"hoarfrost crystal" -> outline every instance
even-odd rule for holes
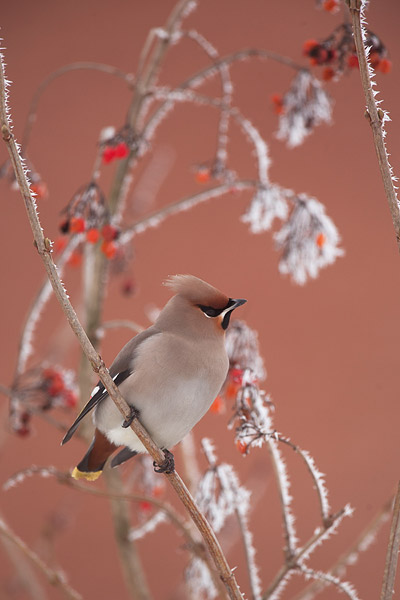
[[[332,221],[325,213],[324,206],[315,199],[301,194],[297,199],[296,204],[288,220],[274,236],[278,249],[284,250],[279,266],[280,273],[290,274],[295,282],[302,285],[307,281],[308,277],[316,278],[320,269],[335,262],[336,258],[344,254],[343,249],[337,248],[340,238],[336,227]]]
[[[330,124],[332,116],[332,104],[330,98],[323,89],[320,82],[305,70],[299,73],[294,80],[290,89],[285,95],[283,101],[284,110],[280,117],[277,138],[286,141],[289,147],[294,147],[300,145],[308,135],[312,132],[313,128],[324,122]]]

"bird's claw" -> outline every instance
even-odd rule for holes
[[[164,461],[160,464],[154,461],[153,464],[155,473],[163,473],[170,474],[174,472],[175,468],[174,460],[174,456],[168,449],[163,449],[165,457]]]
[[[132,424],[133,420],[138,418],[140,415],[140,411],[133,406],[130,406],[130,415],[124,421],[122,425],[123,428],[128,428]]]

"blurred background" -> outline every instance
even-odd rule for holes
[[[105,319],[132,319],[147,328],[151,307],[162,307],[170,295],[160,282],[171,273],[191,273],[204,278],[231,296],[249,299],[239,315],[257,332],[268,375],[263,385],[276,405],[275,427],[311,453],[326,479],[334,512],[349,502],[355,509],[353,518],[344,520],[337,535],[319,549],[309,564],[325,570],[344,552],[393,494],[399,478],[399,338],[400,259],[369,128],[364,116],[364,101],[357,69],[325,87],[334,100],[334,123],[320,126],[301,146],[290,150],[274,137],[278,121],[270,97],[288,90],[294,72],[276,63],[254,59],[233,65],[234,105],[250,118],[268,141],[272,163],[270,178],[283,186],[317,197],[339,229],[345,255],[302,288],[278,273],[279,258],[270,232],[254,236],[240,220],[252,197],[251,192],[229,194],[172,217],[133,239],[133,259],[127,272],[112,279],[105,303]],[[3,8],[1,27],[8,77],[11,81],[10,102],[16,138],[20,140],[32,96],[41,81],[58,67],[80,60],[102,62],[133,73],[149,29],[164,24],[174,4],[174,0],[61,2],[16,0]],[[122,126],[131,95],[123,81],[97,72],[77,71],[56,79],[41,98],[28,155],[48,187],[49,198],[37,201],[46,236],[57,239],[61,211],[79,187],[90,180],[100,130],[107,125]],[[48,561],[61,566],[73,586],[86,598],[128,598],[120,571],[107,500],[72,491],[51,480],[32,478],[1,495],[1,515],[28,544],[44,554],[47,524],[57,520],[54,552]],[[199,30],[223,55],[248,47],[269,49],[307,65],[301,49],[305,39],[325,39],[344,18],[316,8],[313,0],[278,2],[227,0],[201,0],[184,27]],[[214,158],[218,113],[209,107],[178,105],[160,127],[151,152],[138,167],[127,200],[127,222],[204,189],[196,179],[196,166]],[[4,217],[0,221],[1,267],[1,345],[0,384],[11,385],[23,322],[44,275],[19,194],[3,179],[0,184]],[[282,534],[277,493],[266,450],[254,450],[245,460],[237,451],[226,425],[230,416],[230,407],[223,415],[208,414],[194,430],[196,446],[203,435],[215,439],[219,458],[234,464],[244,485],[255,491],[250,519],[264,589],[282,564]],[[15,472],[31,465],[53,465],[66,472],[82,457],[84,446],[79,440],[60,448],[61,432],[37,418],[32,435],[22,439],[11,432],[7,422],[8,400],[2,395],[0,441],[0,485]],[[400,144],[399,84],[400,40],[398,34],[399,4],[394,0],[373,1],[367,14],[370,29],[379,35],[387,47],[393,70],[376,76],[377,86],[394,122],[387,125],[387,141],[395,174],[399,174]],[[167,599],[187,597],[179,582],[187,557],[180,538],[163,525],[138,544],[154,598]],[[32,365],[45,359],[76,368],[81,354],[53,299],[37,327]],[[308,475],[295,453],[286,451],[299,537],[304,542],[318,524],[317,504]],[[389,529],[385,524],[373,545],[344,576],[353,583],[363,599],[377,598],[381,586]],[[169,51],[159,80],[171,87],[209,63],[203,52],[187,39]],[[233,124],[228,149],[231,166],[249,179],[256,174],[252,148]],[[244,593],[249,591],[241,545],[232,520],[220,537]],[[0,597],[29,598],[16,584],[14,568],[0,546]],[[106,334],[101,353],[107,365],[131,335],[128,330],[112,330]],[[70,267],[63,277],[74,305],[80,309],[80,269]],[[101,186],[107,192],[116,165],[104,166]],[[294,578],[283,596],[289,598],[297,592],[300,578]],[[201,88],[208,95],[221,93],[216,80]],[[47,599],[60,598],[60,592],[43,583]],[[128,297],[120,291],[128,278],[135,292]],[[320,598],[336,598],[338,591],[330,587]],[[74,420],[72,411],[60,415],[65,424]],[[0,163],[7,159],[6,148],[0,148]],[[176,450],[178,471],[181,458]]]

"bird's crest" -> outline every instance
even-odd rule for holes
[[[200,304],[217,308],[223,308],[227,305],[229,298],[217,289],[204,281],[192,275],[175,275],[170,277],[163,283],[168,287],[176,294],[179,294],[194,304]]]

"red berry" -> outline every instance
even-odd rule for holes
[[[54,397],[58,395],[65,390],[65,386],[63,378],[60,373],[54,373],[53,377],[49,379],[49,384],[47,390],[48,395],[52,397]]]
[[[317,246],[320,248],[322,248],[324,245],[326,241],[326,237],[323,233],[319,233],[317,236],[316,241]]]
[[[114,258],[117,252],[117,247],[113,241],[106,241],[106,240],[102,243],[101,248],[101,250],[105,256],[109,259],[110,259]]]
[[[58,253],[62,251],[66,247],[67,243],[67,238],[65,237],[59,237],[54,241],[53,245],[53,249],[55,253]]]
[[[152,509],[152,505],[150,502],[146,501],[141,501],[139,504],[139,506],[140,510],[144,512],[148,512]]]
[[[226,387],[225,394],[227,399],[232,400],[236,398],[237,393],[240,388],[240,385],[234,382],[229,382]]]
[[[86,234],[86,240],[90,243],[94,244],[97,243],[100,237],[100,233],[98,229],[94,228],[92,228],[88,230]]]
[[[284,111],[284,103],[282,95],[278,94],[274,94],[271,96],[271,100],[274,105],[274,112],[277,114],[282,114]]]
[[[114,148],[115,157],[121,159],[127,157],[129,154],[129,149],[126,143],[125,142],[121,142]]]
[[[303,45],[303,55],[308,56],[312,50],[319,46],[319,44],[316,40],[312,39],[308,39],[310,40],[306,40]]]
[[[325,67],[322,72],[321,76],[324,81],[328,81],[332,80],[335,75],[335,70],[330,67]]]
[[[224,402],[221,396],[218,395],[213,402],[210,408],[210,412],[216,414],[221,414],[224,412],[225,408]]]
[[[42,181],[37,181],[31,185],[31,190],[35,195],[37,199],[44,199],[48,197],[48,189],[46,183]]]
[[[23,425],[21,426],[15,430],[15,433],[21,437],[27,437],[30,433],[30,429],[26,426]]]
[[[244,455],[245,454],[247,453],[247,444],[242,441],[243,440],[238,439],[236,442],[236,446],[239,452]]]
[[[359,67],[359,63],[357,54],[350,54],[347,59],[347,63],[348,67],[352,68]]]
[[[388,73],[391,71],[392,65],[391,61],[389,59],[385,58],[381,59],[377,66],[377,69],[383,73],[387,74]]]
[[[57,373],[58,372],[54,369],[50,367],[48,367],[42,371],[42,375],[44,379],[52,379]]]
[[[119,230],[114,226],[110,224],[107,224],[102,227],[101,234],[103,236],[104,240],[108,242],[117,239],[117,238],[119,234]]]
[[[373,68],[378,68],[379,64],[381,61],[381,57],[378,51],[372,51],[369,56],[369,59],[371,64]]]
[[[151,494],[154,498],[158,498],[162,496],[164,492],[165,486],[161,484],[158,484],[153,487]]]
[[[80,233],[84,231],[85,231],[86,225],[85,220],[81,217],[72,217],[70,221],[70,232],[73,233]]]
[[[65,390],[63,394],[63,400],[66,406],[72,408],[76,407],[78,402],[78,399],[76,394],[71,390]]]
[[[239,384],[240,385],[242,385],[243,375],[243,370],[238,368],[232,368],[230,371],[229,376],[232,381]]]
[[[338,0],[324,0],[323,5],[323,9],[327,11],[332,13],[337,12],[339,8],[339,4]]]
[[[103,151],[102,158],[103,163],[107,164],[114,160],[116,156],[115,151],[115,147],[111,146],[106,146]]]
[[[76,251],[72,252],[67,262],[68,266],[74,267],[78,267],[81,265],[82,261],[82,255],[79,251]]]
[[[211,175],[210,169],[207,167],[201,167],[196,171],[195,178],[196,182],[199,183],[206,183],[210,181]]]

